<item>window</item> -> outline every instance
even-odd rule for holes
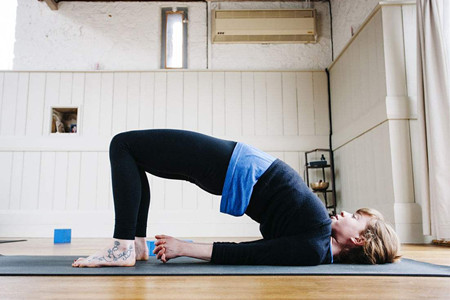
[[[161,68],[166,69],[187,68],[187,8],[162,8],[162,29],[161,62]]]

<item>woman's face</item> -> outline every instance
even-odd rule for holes
[[[332,221],[332,235],[339,244],[345,245],[349,247],[355,246],[355,242],[359,242],[360,233],[366,228],[368,223],[371,218],[370,216],[363,214],[353,214],[343,211],[339,214],[331,217]]]

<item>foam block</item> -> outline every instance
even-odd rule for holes
[[[155,241],[147,241],[147,245],[149,249],[149,256],[155,256],[157,255],[153,254],[153,250],[155,249]]]
[[[155,249],[155,242],[157,241],[153,240],[152,241],[148,241],[146,242],[149,249],[149,256],[156,256],[156,254],[153,254],[153,250]],[[191,240],[183,240],[186,242],[194,242]]]
[[[55,244],[60,243],[71,243],[71,229],[55,229],[54,232],[54,242]]]

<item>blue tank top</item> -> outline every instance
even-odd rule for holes
[[[245,212],[249,203],[254,186],[258,180],[275,160],[276,158],[258,149],[246,144],[238,142],[233,151],[228,167],[222,193],[220,209],[221,212],[235,216],[242,216]]]

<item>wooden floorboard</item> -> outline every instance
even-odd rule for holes
[[[351,299],[450,299],[450,278],[386,276],[85,276],[0,276],[0,299]],[[0,244],[0,255],[88,255],[106,245],[107,239],[73,239],[71,244],[54,245],[52,239],[27,239],[26,242]],[[408,258],[450,266],[450,248],[445,246],[425,245],[403,245],[403,256]],[[209,241],[209,239],[188,238],[198,241]],[[241,241],[246,239],[224,239],[219,240]]]

